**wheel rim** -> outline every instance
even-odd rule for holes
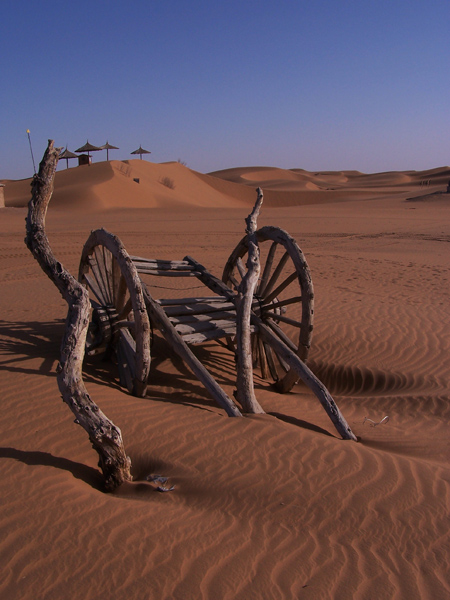
[[[91,321],[88,332],[86,348],[88,356],[99,355],[106,357],[115,357],[118,366],[120,383],[134,395],[141,396],[145,395],[150,364],[150,324],[145,305],[140,279],[132,262],[123,245],[117,237],[104,230],[97,230],[92,233],[83,249],[79,273],[79,280],[89,291],[92,309]]]
[[[314,300],[313,287],[309,269],[305,257],[295,241],[284,230],[273,227],[264,227],[256,232],[260,250],[260,276],[254,296],[254,311],[299,358],[306,360],[311,342],[313,323],[313,304]],[[254,366],[260,368],[262,377],[274,381],[280,390],[289,391],[299,378],[256,332],[252,337],[252,351]],[[237,289],[246,271],[247,238],[244,237],[229,258],[223,273],[223,281],[233,289]]]

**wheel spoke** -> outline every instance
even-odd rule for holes
[[[114,292],[113,278],[112,263],[112,256],[109,250],[103,246],[102,248],[103,252],[103,261],[105,273],[105,281],[109,295],[110,303],[113,304]]]
[[[107,304],[111,303],[110,293],[106,271],[104,255],[103,251],[104,247],[100,245],[95,247],[94,254],[95,260],[97,264],[99,276],[99,286],[100,284],[100,280],[103,288]]]
[[[268,366],[266,355],[264,347],[262,340],[261,340],[258,335],[258,349],[259,361],[261,370],[261,374],[263,379],[267,379],[269,375]]]
[[[312,335],[314,307],[314,293],[310,273],[305,257],[296,242],[284,230],[274,227],[263,227],[256,233],[261,253],[261,275],[256,289],[252,310],[276,335],[289,349],[304,361],[307,357]],[[286,360],[279,356],[267,341],[262,339],[262,349],[260,342],[256,347],[252,343],[252,356],[254,363],[260,365],[262,374],[276,381],[280,390],[289,391],[296,381]],[[224,268],[223,281],[230,287],[238,288],[240,278],[243,274],[242,264],[246,264],[248,253],[248,238],[244,237],[230,256]]]
[[[266,304],[270,302],[275,298],[287,287],[297,278],[297,274],[295,271],[290,275],[274,290],[263,300]]]
[[[298,321],[273,312],[263,312],[264,317],[269,317],[273,319],[275,321],[280,321],[290,325],[297,328],[301,328],[302,324],[302,323]]]
[[[265,288],[260,290],[259,294],[261,297],[265,297],[270,293],[281,274],[283,269],[284,268],[289,257],[287,250],[281,258],[271,277],[269,282]]]
[[[108,298],[106,289],[104,285],[103,279],[100,272],[97,261],[94,256],[88,256],[88,263],[94,279],[96,283],[96,287],[100,294],[100,303],[104,306],[106,306],[108,302]]]
[[[272,349],[271,349],[270,345],[265,342],[263,342],[266,358],[269,369],[269,370],[274,381],[278,381],[279,378],[275,363],[274,361]]]
[[[289,366],[283,358],[277,353],[275,353],[275,354],[280,365],[283,370],[286,374],[290,369],[290,367]]]
[[[273,242],[268,253],[261,280],[256,291],[256,295],[263,295],[265,289],[267,285],[270,275],[273,262],[278,244],[277,242]]]
[[[87,273],[83,275],[84,279],[84,280],[95,297],[100,305],[105,305],[105,299],[102,292],[99,287],[95,279],[89,274]]]
[[[283,299],[271,304],[267,300],[263,300],[262,304],[264,305],[267,310],[267,308],[274,309],[279,308],[293,304],[301,303],[303,297],[299,296],[295,296],[295,297],[287,299]],[[267,305],[270,304],[270,307]]]

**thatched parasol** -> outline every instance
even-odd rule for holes
[[[107,161],[109,161],[109,149],[119,149],[119,148],[109,144],[108,140],[106,143],[106,144],[100,147],[102,150],[106,149],[107,153]]]
[[[78,158],[78,156],[72,152],[70,150],[69,152],[66,145],[66,149],[59,155],[59,159],[66,159],[67,169],[68,167],[68,160],[72,158]]]
[[[141,145],[140,145],[138,149],[130,153],[131,154],[139,154],[140,156],[141,161],[142,159],[142,154],[150,154],[151,152],[142,148]]]
[[[90,152],[103,150],[102,149],[101,147],[94,146],[87,141],[86,143],[87,144],[74,151],[78,153],[82,153],[87,152],[89,158],[90,156],[89,152]]]

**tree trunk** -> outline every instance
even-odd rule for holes
[[[126,455],[120,430],[103,413],[90,397],[84,385],[82,377],[82,366],[85,350],[85,343],[90,314],[90,303],[87,291],[56,259],[53,254],[45,232],[45,219],[48,205],[52,196],[54,179],[60,149],[54,149],[54,141],[50,140],[39,169],[39,173],[32,180],[32,197],[29,203],[26,225],[26,234],[25,243],[43,270],[54,283],[68,304],[68,312],[65,331],[61,346],[61,356],[57,371],[57,381],[64,402],[69,406],[76,418],[76,422],[85,429],[94,448],[99,456],[99,466],[104,474],[106,490],[112,491],[124,482],[133,480],[130,472],[131,462]]]

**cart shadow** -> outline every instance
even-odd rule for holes
[[[56,376],[56,368],[59,358],[59,350],[63,333],[64,319],[47,322],[39,322],[35,321],[25,322],[12,322],[0,320],[0,371],[27,374],[38,374],[52,377]],[[40,362],[39,367],[25,365],[27,360],[36,360]]]
[[[56,369],[59,359],[59,349],[64,332],[65,320],[59,319],[52,321],[11,322],[0,320],[0,370],[13,373],[41,375],[56,379]],[[151,367],[147,400],[188,406],[201,410],[217,413],[217,405],[203,386],[183,361],[163,338],[157,335],[152,350]],[[191,348],[199,360],[221,387],[227,388],[228,393],[232,398],[232,392],[236,387],[236,366],[234,354],[217,343],[210,343]],[[86,358],[83,365],[83,379],[86,384],[93,383],[127,393],[119,382],[116,365],[107,360]],[[268,413],[283,421],[299,427],[330,435],[328,431],[304,421],[279,413],[268,411]],[[267,382],[262,381],[255,373],[254,385],[256,390],[267,389]],[[168,360],[172,365],[169,369],[164,365]],[[27,361],[33,361],[33,365],[27,366]]]
[[[98,491],[104,491],[104,481],[100,472],[94,468],[62,457],[57,457],[47,452],[37,451],[24,451],[9,447],[0,447],[0,458],[7,458],[19,461],[29,466],[37,466],[35,465],[45,466],[67,471],[71,473],[73,477],[82,481]]]

